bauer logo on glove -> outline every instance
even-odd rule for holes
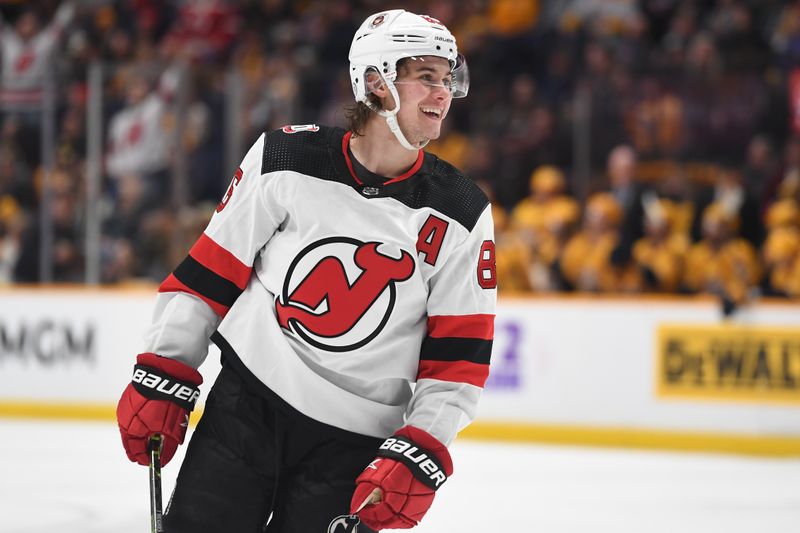
[[[436,489],[448,479],[442,468],[434,458],[423,451],[412,442],[401,436],[394,436],[389,438],[379,447],[378,456],[392,458],[405,464],[412,472],[416,478],[432,489]]]
[[[140,365],[135,365],[132,380],[135,388],[142,394],[149,397],[172,401],[177,404],[190,411],[192,410],[200,394],[199,389],[182,384],[167,376]]]

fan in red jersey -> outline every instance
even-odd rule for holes
[[[2,77],[0,81],[0,110],[14,114],[20,114],[24,117],[41,111],[44,99],[44,84],[48,69],[53,69],[51,55],[57,46],[65,28],[69,25],[74,16],[76,6],[71,2],[65,2],[59,6],[51,23],[44,28],[40,28],[40,21],[36,10],[28,7],[20,14],[13,26],[6,25],[0,19],[0,50],[2,57]],[[35,122],[39,119],[34,114],[31,120]]]

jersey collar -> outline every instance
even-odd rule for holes
[[[422,166],[424,159],[424,151],[420,149],[415,162],[407,171],[400,175],[385,181],[382,186],[393,184],[406,180],[418,172]],[[358,177],[354,169],[353,164],[348,151],[349,142],[354,132],[348,131],[343,135],[342,142],[342,151],[346,164],[348,170],[351,176],[359,186],[365,185]]]

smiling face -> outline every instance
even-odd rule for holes
[[[448,111],[452,100],[452,96],[449,88],[452,76],[449,61],[443,58],[432,56],[425,56],[417,58],[410,58],[398,67],[398,76],[395,82],[401,104],[398,116],[398,121],[406,137],[411,144],[416,145],[425,141],[439,138],[442,122]]]

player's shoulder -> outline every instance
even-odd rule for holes
[[[330,172],[331,160],[331,147],[336,145],[336,139],[340,140],[345,132],[340,128],[314,124],[288,125],[264,133],[262,174],[270,172],[285,170],[291,170],[310,175],[318,175]]]
[[[432,208],[455,220],[470,232],[489,203],[489,199],[481,188],[458,168],[446,161],[431,153],[426,152],[424,161],[425,177],[423,194],[418,194],[419,201]]]

